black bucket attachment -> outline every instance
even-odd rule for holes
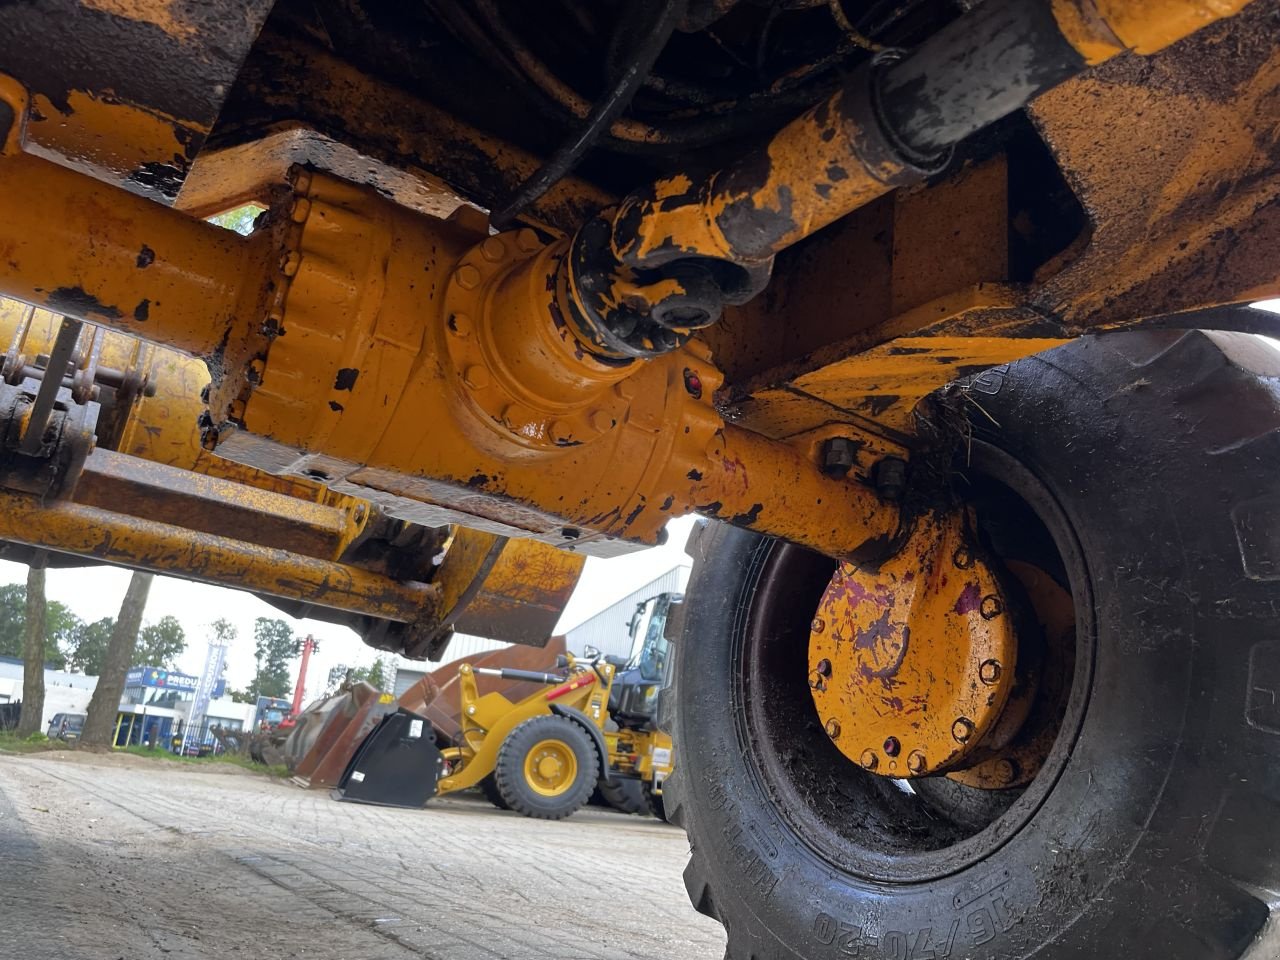
[[[435,742],[435,732],[430,721],[401,707],[396,713],[388,714],[361,744],[344,771],[334,795],[339,800],[403,807],[421,808],[436,792],[436,784],[443,770],[443,760]]]

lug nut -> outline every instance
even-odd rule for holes
[[[471,323],[470,319],[466,314],[452,314],[447,321],[447,326],[450,332],[456,336],[463,338],[467,337],[471,330]]]
[[[516,235],[516,246],[521,252],[530,253],[537,251],[542,245],[534,231],[527,228],[518,231]]]
[[[825,726],[825,730],[828,736],[832,739],[838,739],[841,729],[839,722],[833,718],[828,720]]]
[[[913,774],[921,774],[926,768],[926,760],[925,755],[919,750],[910,752],[907,761],[908,770]]]
[[[496,236],[492,236],[485,239],[482,243],[480,249],[483,257],[491,262],[497,262],[501,260],[505,254],[505,246],[502,240]]]
[[[899,740],[894,737],[888,737],[883,744],[883,750],[886,755],[892,758],[900,755],[901,747]]]
[[[825,628],[825,624],[823,620],[819,618],[815,618],[811,623],[811,632],[821,634]]]
[[[832,673],[832,666],[829,659],[823,658],[818,663],[815,668],[815,670],[821,677],[830,677]]]
[[[878,765],[878,756],[872,749],[866,749],[862,754],[859,762],[863,769],[870,770],[875,770]]]
[[[985,619],[990,620],[1002,614],[1004,610],[1003,604],[999,597],[995,595],[987,595],[982,598],[980,609],[981,616]]]
[[[474,265],[468,264],[464,264],[458,268],[454,276],[459,286],[463,289],[467,290],[474,289],[481,281],[481,275],[478,269]]]
[[[993,769],[995,778],[1000,784],[1005,785],[1013,783],[1017,776],[1018,771],[1016,766],[1013,761],[1006,759],[1000,759],[995,762]]]
[[[999,661],[994,659],[988,659],[981,664],[979,670],[979,676],[982,682],[989,685],[994,684],[998,681],[1002,673],[1002,667]]]
[[[962,744],[967,742],[973,734],[974,730],[974,724],[966,718],[963,717],[956,720],[952,728],[952,733],[955,740]]]
[[[967,547],[962,546],[957,548],[953,555],[952,561],[955,566],[961,569],[969,569],[973,564],[973,554]]]

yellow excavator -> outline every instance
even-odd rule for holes
[[[1280,768],[1280,386],[1276,312],[1251,305],[1280,299],[1280,0],[79,0],[0,3],[0,294],[24,303],[0,324],[0,537],[10,558],[119,564],[248,589],[291,611],[348,623],[381,650],[439,659],[454,629],[533,646],[545,644],[588,555],[605,558],[660,542],[672,517],[700,514],[667,715],[679,762],[662,784],[664,809],[690,836],[690,901],[727,928],[727,958],[1270,960],[1278,955]]]

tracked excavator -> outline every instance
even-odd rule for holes
[[[691,838],[686,883],[693,906],[725,924],[729,960],[772,958],[1196,958],[1270,960],[1278,955],[1280,768],[1280,499],[1280,403],[1276,313],[1250,306],[1280,297],[1280,6],[1272,0],[439,0],[38,0],[0,5],[0,294],[29,306],[4,314],[0,411],[0,535],[8,556],[124,565],[236,586],[351,626],[381,650],[439,658],[454,629],[537,646],[546,641],[584,561],[658,543],[671,517],[702,515],[666,716],[679,757],[662,802]],[[251,208],[247,237],[207,221]]]

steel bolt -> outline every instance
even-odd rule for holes
[[[481,243],[480,250],[483,257],[490,262],[498,262],[502,260],[506,252],[502,239],[496,236],[492,236],[487,238]]]
[[[999,597],[995,595],[987,595],[982,598],[980,609],[981,616],[985,619],[990,620],[1000,616],[1004,610],[1003,604]]]
[[[831,739],[838,739],[841,729],[839,722],[833,718],[827,721],[825,727],[825,731]]]
[[[829,659],[823,658],[818,663],[815,669],[818,674],[823,677],[830,677],[832,673],[832,665]]]
[[[989,659],[981,663],[979,670],[979,676],[982,682],[989,685],[994,684],[998,681],[1002,673],[1002,664],[997,660],[993,659]]]
[[[611,429],[614,425],[613,419],[607,412],[600,410],[595,410],[590,413],[589,418],[589,422],[592,428],[599,433],[603,433]]]
[[[953,738],[960,743],[965,743],[972,737],[975,728],[973,723],[967,718],[961,717],[954,722],[952,729]]]
[[[464,264],[458,268],[454,276],[458,285],[465,290],[473,289],[478,286],[482,278],[478,269],[474,266],[470,264]]]
[[[872,749],[866,749],[862,754],[859,762],[863,769],[870,770],[875,770],[878,765],[878,756]]]
[[[553,441],[560,442],[567,441],[572,436],[572,426],[568,421],[562,420],[555,420],[549,425],[548,432]]]
[[[825,628],[825,624],[823,620],[819,618],[814,618],[811,623],[811,632],[821,634]]]
[[[953,555],[953,564],[960,569],[969,569],[973,564],[973,555],[968,547],[962,546],[957,548]]]
[[[821,453],[821,469],[824,474],[834,477],[845,477],[856,463],[856,455],[859,445],[849,438],[843,437],[833,437],[824,442]]]
[[[993,769],[995,779],[1000,783],[1006,785],[1013,783],[1017,776],[1018,771],[1016,766],[1013,761],[1006,759],[1000,759],[995,762]]]
[[[894,737],[888,737],[883,744],[883,750],[886,755],[890,757],[896,757],[900,754],[901,748],[899,740]]]
[[[517,232],[515,239],[516,246],[521,252],[528,253],[532,253],[540,249],[542,245],[537,235],[532,229],[524,228]]]
[[[635,386],[633,381],[629,378],[625,378],[614,385],[613,392],[621,399],[630,401],[635,395]]]
[[[873,476],[876,490],[881,498],[889,502],[899,502],[905,493],[907,464],[902,458],[892,457],[887,457],[880,460],[875,464]]]
[[[920,751],[916,750],[911,752],[908,757],[907,762],[908,770],[913,774],[921,774],[926,768],[927,764],[925,755]]]
[[[488,386],[490,382],[490,376],[487,370],[483,366],[477,365],[472,365],[465,370],[463,376],[463,380],[466,385],[473,389],[482,389]]]

